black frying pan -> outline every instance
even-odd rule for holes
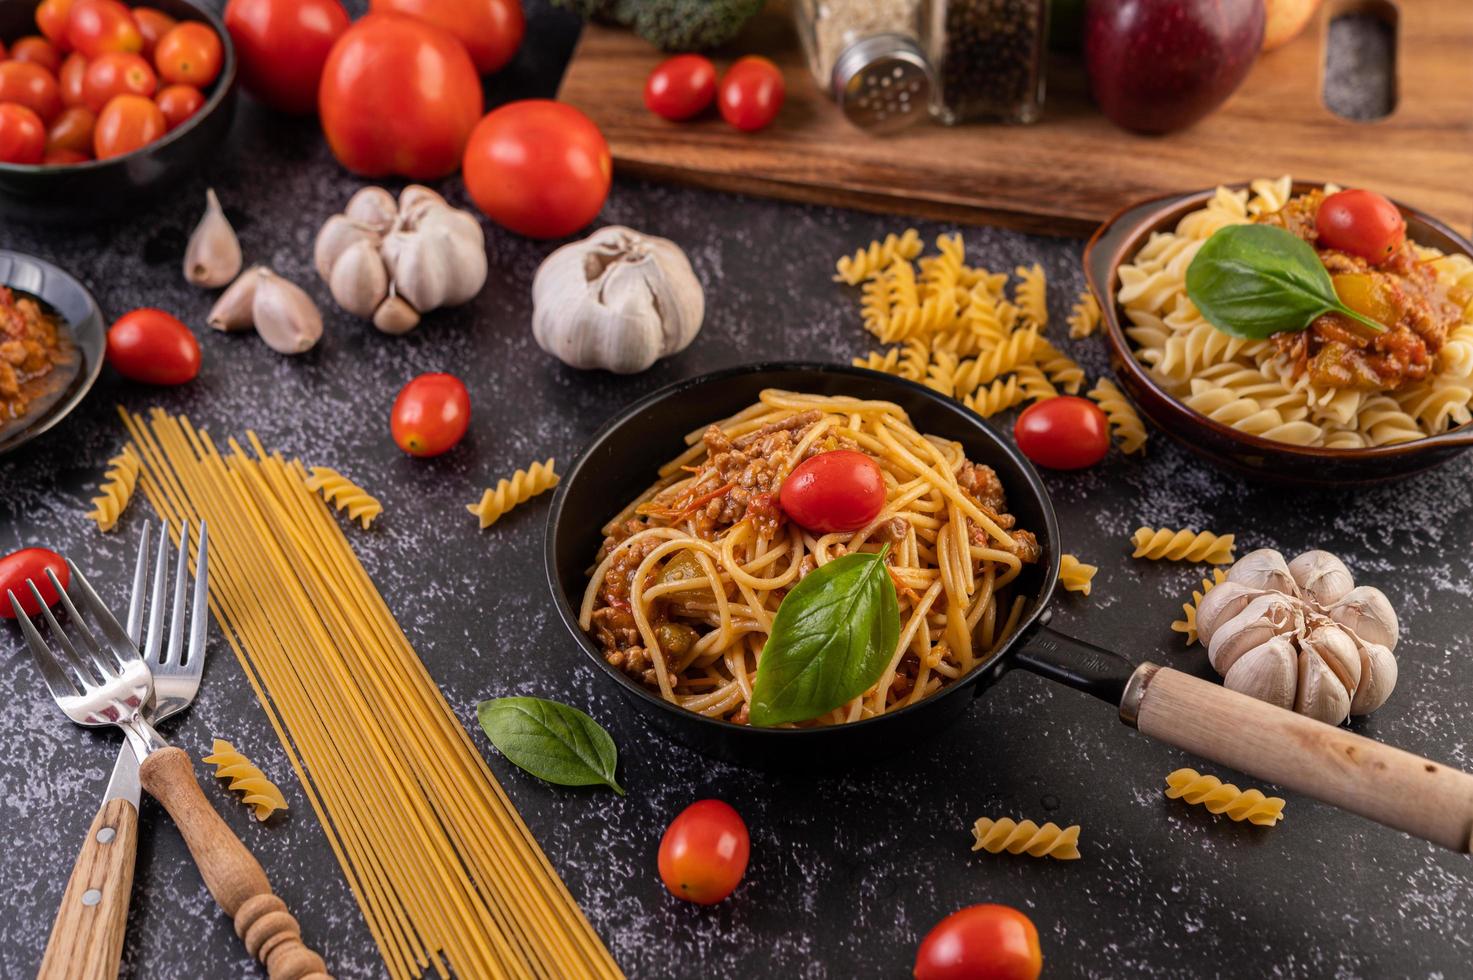
[[[1048,608],[1057,585],[1060,544],[1056,514],[1036,470],[983,420],[960,404],[912,382],[865,370],[821,364],[777,363],[734,368],[680,382],[640,400],[605,425],[563,477],[552,502],[544,552],[553,600],[563,620],[590,658],[658,729],[701,752],[740,764],[777,769],[868,758],[926,740],[956,718],[1007,669],[1022,667],[1116,705],[1125,724],[1200,755],[1466,853],[1473,847],[1473,776],[1255,700],[1183,673],[1148,663],[1139,664],[1049,628]],[[851,724],[805,729],[762,729],[706,718],[668,703],[606,663],[594,642],[578,628],[577,611],[605,522],[650,485],[659,467],[682,450],[684,433],[748,407],[765,388],[893,401],[906,410],[917,430],[962,442],[970,460],[994,467],[1007,490],[1010,511],[1037,536],[1044,557],[1016,581],[1032,597],[1017,633],[1002,649],[963,678],[913,706]]]

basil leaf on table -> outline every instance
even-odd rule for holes
[[[605,784],[623,796],[624,790],[616,783],[617,749],[608,732],[584,712],[557,702],[533,697],[505,697],[480,702],[477,707],[478,720],[487,736],[509,761],[535,776],[556,785],[577,786]]]
[[[829,562],[807,575],[781,602],[758,665],[749,717],[754,726],[768,726],[811,719],[840,706],[872,688],[888,666],[899,640],[898,599],[882,553],[852,553]]]
[[[1312,246],[1282,228],[1268,225],[1248,224],[1222,227],[1207,240],[1190,263],[1185,279],[1187,294],[1207,321],[1221,331],[1236,338],[1250,340],[1265,339],[1274,333],[1303,331],[1318,316],[1329,311],[1342,314],[1380,333],[1387,327],[1345,305],[1337,295],[1331,278]]]

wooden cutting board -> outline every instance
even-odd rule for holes
[[[1067,235],[1086,233],[1117,210],[1144,197],[1279,174],[1373,188],[1433,214],[1467,234],[1473,225],[1473,0],[1399,0],[1398,105],[1389,117],[1370,123],[1338,118],[1321,103],[1322,60],[1330,16],[1367,5],[1361,0],[1332,0],[1301,37],[1262,57],[1241,89],[1218,112],[1189,130],[1163,137],[1143,137],[1117,129],[1093,108],[1079,59],[1054,56],[1044,120],[1032,126],[922,124],[891,138],[872,137],[850,126],[812,80],[784,9],[770,5],[717,62],[722,69],[736,53],[759,52],[771,56],[784,71],[788,97],[777,124],[758,134],[742,134],[713,116],[681,125],[659,119],[642,106],[643,81],[664,56],[628,31],[594,26],[585,29],[563,81],[559,97],[583,110],[600,126],[611,144],[618,172],[772,197]]]

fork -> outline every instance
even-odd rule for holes
[[[67,884],[37,980],[110,980],[118,975],[136,855],[139,794],[138,757],[126,741],[120,750],[98,812],[89,828]],[[186,657],[180,643],[162,644],[161,618],[164,605],[169,542],[167,522],[161,533],[151,598],[148,642],[142,656],[154,679],[154,696],[143,706],[146,719],[155,725],[191,704],[199,686],[204,660],[206,619],[201,609],[195,608]],[[151,523],[144,523],[140,538],[127,621],[127,636],[136,645],[141,645],[144,607],[148,581]],[[190,527],[181,525],[180,559],[176,567],[173,619],[183,617]],[[206,593],[208,529],[200,527],[197,597]]]
[[[90,727],[112,725],[120,728],[140,761],[141,785],[164,807],[179,828],[209,890],[223,910],[231,917],[250,954],[264,962],[271,980],[330,980],[322,958],[302,944],[299,924],[272,890],[261,866],[210,805],[197,783],[188,754],[166,742],[146,719],[144,709],[153,693],[153,679],[137,648],[72,561],[66,561],[73,588],[93,622],[89,626],[52,570],[45,571],[77,639],[73,644],[31,580],[27,584],[60,652],[50,649],[12,591],[8,596],[28,645],[58,706],[73,722]],[[169,629],[171,651],[183,642],[183,602],[178,602]],[[194,602],[197,620],[204,617],[204,575],[196,578]],[[204,629],[195,628],[194,634],[203,640]]]

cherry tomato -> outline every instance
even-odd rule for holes
[[[730,124],[743,131],[756,131],[768,126],[777,116],[785,98],[785,85],[781,72],[771,60],[760,56],[747,56],[737,60],[721,79],[718,92],[718,104],[722,117]]]
[[[859,530],[879,515],[885,501],[886,492],[882,473],[877,463],[869,456],[853,450],[836,450],[812,456],[795,467],[782,483],[779,500],[782,510],[799,526],[815,532],[826,533]]]
[[[1089,467],[1100,461],[1108,452],[1110,441],[1107,418],[1097,405],[1087,399],[1073,396],[1061,396],[1034,403],[1023,411],[1015,422],[1014,431],[1015,440],[1021,452],[1035,464],[1052,469],[1068,470]]]
[[[668,120],[677,121],[691,118],[706,110],[715,98],[716,88],[716,70],[711,61],[703,56],[694,54],[682,54],[668,59],[655,68],[648,77],[644,91],[644,103],[650,111]]]
[[[443,373],[430,373],[417,376],[405,385],[397,395],[391,413],[391,433],[396,444],[405,452],[418,457],[432,457],[446,452],[460,441],[468,429],[471,410],[469,396],[464,384],[454,376]]]
[[[914,972],[915,980],[1036,980],[1042,968],[1042,956],[1037,930],[1027,916],[1013,908],[996,904],[980,904],[964,908],[946,917],[929,932],[918,949]]]
[[[91,153],[93,146],[93,137],[96,120],[95,114],[85,106],[74,106],[63,110],[51,124],[47,131],[46,152],[50,154],[59,150],[67,150],[86,155]]]
[[[159,385],[180,385],[193,380],[200,370],[201,352],[196,339],[187,326],[167,312],[153,308],[140,308],[126,314],[115,322],[108,331],[106,343],[106,361],[125,377],[138,382]]]
[[[146,58],[152,58],[158,42],[162,37],[179,23],[174,17],[154,8],[140,6],[132,8],[132,15],[139,29],[143,45],[140,53]]]
[[[204,105],[206,101],[205,97],[199,89],[188,85],[170,85],[161,90],[155,97],[155,101],[165,117],[167,129],[171,131],[197,113]]]
[[[608,144],[595,124],[583,113],[569,105],[548,100],[526,100],[509,103],[489,113],[475,128],[465,149],[463,170],[467,191],[480,209],[491,219],[517,233],[535,238],[564,237],[586,226],[597,216],[608,194],[612,173],[612,160]]]
[[[142,36],[127,7],[117,0],[73,0],[67,22],[67,38],[71,48],[91,59],[108,52],[140,53],[143,45]]]
[[[46,128],[39,115],[28,107],[12,102],[0,103],[0,162],[16,164],[37,164],[43,161],[46,142]]]
[[[27,36],[17,39],[10,47],[9,56],[12,60],[29,62],[38,65],[54,75],[60,70],[61,56],[53,44],[42,37],[34,36]]]
[[[57,81],[51,73],[36,64],[17,61],[0,62],[0,102],[11,102],[26,106],[42,118],[43,122],[48,122],[58,114],[62,105]]]
[[[36,9],[35,18],[39,31],[61,52],[69,51],[71,46],[67,38],[67,28],[73,0],[43,0]]]
[[[353,24],[334,45],[324,67],[319,94],[319,112],[328,143],[338,160],[349,170],[364,177],[395,175],[421,181],[443,177],[457,169],[483,108],[482,84],[464,47],[452,34],[418,19],[395,13],[370,13]]]
[[[151,99],[138,95],[124,94],[115,97],[109,101],[98,116],[94,131],[94,151],[96,159],[102,160],[132,152],[159,138],[167,132],[167,123],[161,110]]]
[[[1375,192],[1361,189],[1349,189],[1327,196],[1321,204],[1316,216],[1316,230],[1322,245],[1359,256],[1373,263],[1383,261],[1405,241],[1406,223],[1399,209],[1387,198]]]
[[[63,62],[58,74],[59,92],[63,106],[85,105],[85,78],[89,62],[83,55],[74,52],[68,55]]]
[[[33,547],[19,550],[0,558],[0,618],[16,619],[10,600],[10,594],[14,595],[27,616],[37,616],[41,610],[27,582],[33,581],[47,606],[55,605],[60,597],[45,572],[50,568],[63,588],[69,587],[69,569],[62,557],[45,548]]]
[[[295,114],[310,114],[317,110],[319,88],[325,64],[335,41],[349,28],[349,18],[339,0],[230,0],[225,9],[225,24],[236,46],[242,83],[257,99],[278,110]]]
[[[91,153],[62,148],[46,150],[41,162],[43,165],[58,166],[72,165],[93,159]]]
[[[371,0],[370,9],[374,11],[389,11],[411,15],[449,31],[464,44],[479,72],[486,74],[500,70],[515,54],[524,36],[525,20],[520,0]]]
[[[223,59],[223,46],[219,36],[208,26],[195,20],[178,24],[157,41],[154,53],[154,60],[160,75],[167,83],[188,84],[202,88],[211,84],[219,74]]]
[[[728,896],[739,884],[745,872],[750,854],[750,842],[747,827],[738,812],[722,800],[708,799],[694,803],[678,814],[665,831],[658,853],[658,866],[661,879],[672,894],[681,899],[703,905],[716,904]]]
[[[113,97],[125,94],[152,97],[157,87],[157,78],[146,60],[141,55],[112,52],[104,54],[88,62],[83,85],[84,104],[95,113],[100,113]]]

